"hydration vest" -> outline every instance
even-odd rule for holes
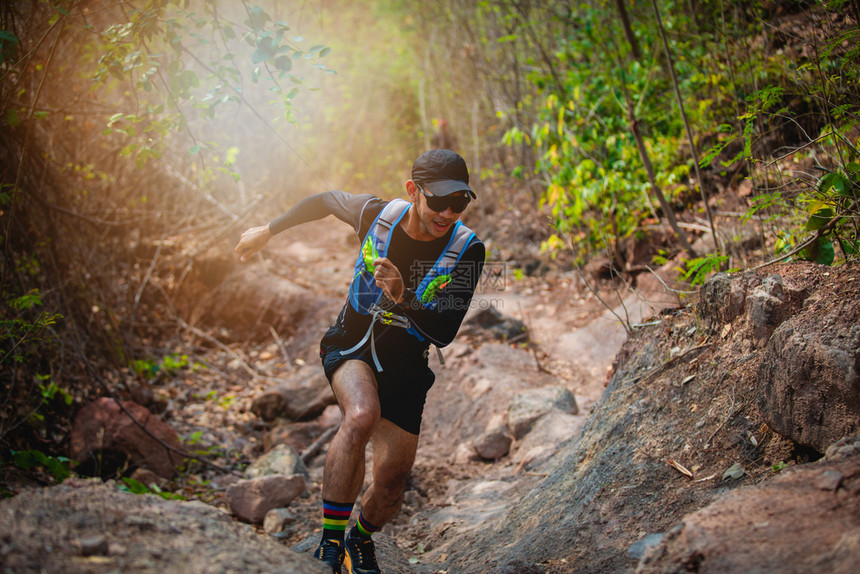
[[[387,325],[403,328],[421,342],[425,338],[412,326],[408,318],[385,309],[379,305],[384,296],[383,290],[375,285],[373,261],[380,257],[387,257],[393,230],[413,205],[403,199],[395,199],[386,205],[370,227],[359,252],[355,266],[355,273],[349,289],[349,303],[356,312],[365,315],[372,315],[371,323],[363,338],[352,348],[340,352],[344,355],[354,353],[370,340],[372,357],[378,372],[383,370],[376,354],[373,327],[377,321]],[[433,266],[422,279],[415,291],[416,297],[426,308],[435,309],[439,292],[450,283],[453,270],[459,262],[465,249],[476,235],[467,227],[457,220],[448,243]],[[440,362],[444,364],[438,347]]]

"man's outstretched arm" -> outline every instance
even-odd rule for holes
[[[304,199],[291,209],[267,224],[250,228],[243,233],[235,250],[239,255],[242,262],[246,261],[250,256],[264,248],[271,237],[285,230],[300,224],[315,220],[321,219],[329,215],[333,215],[357,229],[359,224],[363,206],[374,196],[367,194],[355,195],[340,191],[330,191],[314,195]]]

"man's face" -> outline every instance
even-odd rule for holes
[[[464,191],[460,191],[445,197],[436,197],[425,191],[420,185],[416,183],[417,190],[415,205],[422,230],[433,238],[443,237],[459,219],[462,212],[468,204],[468,194]]]

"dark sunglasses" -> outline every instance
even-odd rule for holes
[[[417,186],[426,199],[427,204],[430,209],[437,213],[443,212],[449,207],[455,213],[462,213],[466,208],[471,200],[467,193],[461,196],[457,195],[437,196],[428,193],[416,182]]]

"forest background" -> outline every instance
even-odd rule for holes
[[[802,258],[837,266],[858,253],[858,126],[860,54],[858,1],[499,1],[320,1],[316,2],[11,0],[0,4],[0,214],[2,245],[0,308],[0,455],[3,465],[44,469],[46,481],[67,475],[66,442],[75,407],[126,380],[188,365],[188,357],[172,353],[171,337],[194,328],[180,312],[184,286],[202,255],[213,249],[228,253],[243,228],[266,221],[309,194],[330,189],[373,193],[388,198],[400,195],[414,156],[444,140],[466,157],[480,199],[467,221],[487,239],[492,259],[505,261],[513,278],[525,273],[523,262],[533,256],[570,268],[603,257],[624,281],[630,277],[619,252],[625,242],[663,228],[670,239],[653,258],[655,267],[670,261],[694,287],[715,270],[742,269],[773,258]],[[720,223],[731,219],[753,230],[760,241],[750,250]],[[230,331],[213,329],[211,336],[230,344]]]

